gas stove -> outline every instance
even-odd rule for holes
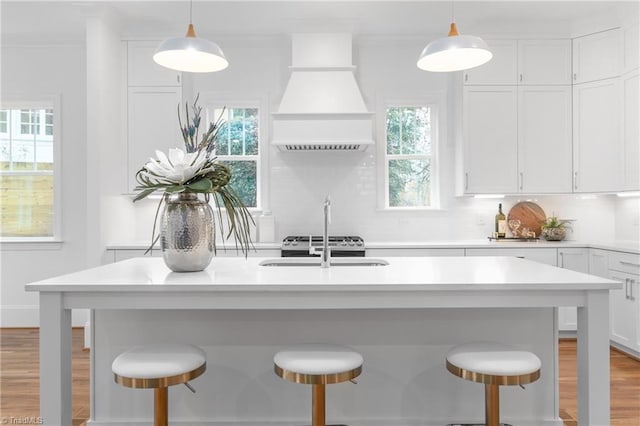
[[[281,257],[304,257],[319,256],[323,246],[323,240],[322,236],[287,236],[283,241],[281,248]],[[365,257],[365,248],[363,238],[356,236],[329,236],[329,245],[332,257]],[[311,254],[312,251],[316,253]]]

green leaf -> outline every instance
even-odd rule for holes
[[[212,188],[212,182],[208,179],[204,178],[197,181],[188,184],[186,187],[194,191],[199,192],[207,192],[211,190]]]
[[[135,202],[145,198],[146,197],[156,191],[156,188],[148,188],[138,194],[133,200],[133,202]]]

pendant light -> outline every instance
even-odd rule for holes
[[[193,0],[190,0],[190,21],[186,35],[182,37],[171,38],[164,41],[160,44],[153,56],[153,60],[160,65],[174,70],[190,72],[213,72],[222,70],[228,67],[228,62],[220,47],[215,43],[205,39],[197,37],[192,22],[192,6]]]
[[[445,72],[458,71],[473,68],[488,62],[492,58],[492,54],[485,41],[478,37],[470,35],[460,35],[457,30],[456,24],[453,18],[453,1],[452,3],[452,21],[448,36],[433,41],[427,45],[420,55],[417,64],[418,68],[428,71],[437,72]]]

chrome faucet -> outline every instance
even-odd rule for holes
[[[329,268],[330,266],[331,250],[329,246],[328,226],[331,222],[331,202],[328,195],[325,199],[323,206],[323,213],[324,219],[323,226],[322,249],[318,250],[313,244],[313,239],[311,234],[309,237],[309,255],[315,255],[320,251],[321,261],[321,268]]]
[[[329,244],[328,226],[331,221],[331,203],[330,198],[327,194],[323,206],[324,219],[323,228],[323,250],[321,256],[321,268],[329,268],[330,264],[331,254]]]

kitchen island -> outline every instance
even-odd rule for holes
[[[580,425],[604,425],[609,423],[609,363],[608,306],[609,290],[622,287],[618,282],[516,258],[495,257],[387,258],[388,266],[278,267],[261,266],[262,258],[216,258],[207,270],[196,273],[171,273],[159,258],[136,258],[26,285],[28,291],[40,291],[41,357],[41,415],[47,425],[71,425],[71,309],[92,308],[94,329],[91,355],[92,425],[133,424],[151,418],[151,394],[115,386],[109,365],[116,354],[132,345],[147,342],[180,341],[202,345],[208,354],[208,371],[193,384],[200,390],[195,396],[172,388],[170,414],[180,424],[258,425],[304,423],[308,414],[308,389],[279,381],[274,376],[270,357],[277,349],[289,344],[320,340],[351,345],[362,353],[366,362],[358,386],[336,385],[328,390],[328,419],[337,418],[352,425],[419,424],[478,420],[482,411],[482,389],[445,373],[443,355],[450,346],[464,341],[489,338],[518,345],[539,355],[543,362],[542,378],[525,390],[503,390],[503,421],[515,420],[520,424],[561,424],[558,414],[556,307],[578,306],[578,413]]]

